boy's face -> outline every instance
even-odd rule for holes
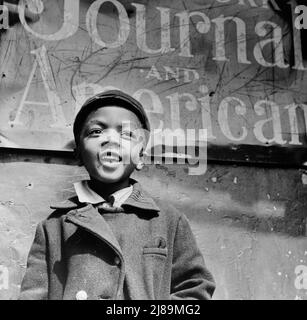
[[[121,107],[113,106],[105,106],[95,110],[88,115],[81,130],[79,142],[77,148],[77,152],[80,158],[88,172],[91,178],[106,183],[113,183],[122,182],[128,179],[134,170],[136,165],[140,160],[140,154],[145,146],[145,136],[139,119],[133,112]]]

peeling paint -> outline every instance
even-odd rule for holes
[[[34,184],[33,183],[29,183],[26,187],[27,189],[32,190],[34,188]]]

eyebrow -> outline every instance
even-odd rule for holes
[[[101,126],[106,127],[107,125],[108,124],[99,120],[92,120],[90,121],[86,123],[85,122],[85,126],[96,125],[94,124]]]
[[[134,121],[128,120],[124,121],[122,121],[121,124],[117,125],[116,124],[116,128],[128,128],[126,127],[133,129],[133,130],[142,127],[141,125]],[[101,127],[108,127],[108,124],[105,122],[98,120],[92,120],[88,122],[87,122],[84,127],[88,127],[92,125],[98,125]]]
[[[119,127],[123,128],[128,127],[132,129],[138,129],[143,126],[140,125],[140,124],[134,121],[123,121],[121,126]]]

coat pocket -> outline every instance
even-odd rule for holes
[[[168,253],[168,249],[167,248],[165,239],[160,237],[154,239],[145,245],[143,249],[143,268],[146,290],[148,293],[149,299],[159,299],[159,295],[161,287],[161,282],[163,278],[166,261]]]
[[[143,250],[143,255],[159,255],[164,256],[166,257],[168,252],[167,248],[148,248],[144,247]]]

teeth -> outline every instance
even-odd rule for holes
[[[121,158],[117,152],[109,151],[107,151],[102,154],[101,155],[101,160],[103,161],[107,161],[112,163],[113,162],[120,162],[121,160]]]
[[[114,162],[112,161],[116,162],[115,161],[119,162],[119,158],[110,156],[103,156],[101,159],[105,161],[107,161]]]

